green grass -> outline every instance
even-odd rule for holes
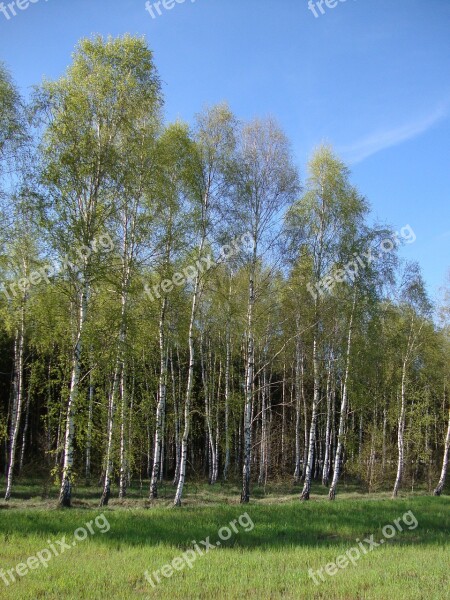
[[[345,488],[335,503],[328,503],[321,493],[308,503],[298,502],[298,490],[287,486],[268,490],[256,489],[252,502],[244,508],[238,504],[237,487],[232,485],[212,487],[190,484],[185,504],[181,509],[169,508],[173,490],[169,487],[163,491],[161,500],[151,506],[146,502],[147,487],[134,489],[125,503],[114,500],[105,512],[111,529],[103,534],[97,532],[50,561],[47,568],[34,569],[7,588],[0,578],[0,597],[21,600],[52,599],[120,600],[153,598],[164,599],[279,599],[416,599],[439,600],[450,598],[449,559],[450,497],[433,498],[424,494],[405,495],[392,502],[387,494],[361,495],[356,488]],[[17,487],[9,506],[0,501],[0,568],[10,569],[65,535],[68,542],[73,540],[74,531],[100,514],[97,488],[79,488],[74,509],[60,510],[54,508],[57,489],[45,490],[49,497],[41,498],[42,484],[36,483]],[[356,540],[374,535],[375,540],[382,539],[381,529],[411,509],[419,525],[410,531],[403,523],[404,530],[358,560],[316,587],[308,574],[308,569],[319,570],[357,544]],[[248,511],[255,528],[247,532],[237,524],[239,532],[213,550],[196,560],[191,570],[186,568],[161,581],[154,590],[144,577],[144,571],[155,572],[193,546],[193,540],[218,541],[218,530]]]

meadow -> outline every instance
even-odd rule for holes
[[[30,571],[7,585],[0,578],[0,598],[17,600],[66,599],[102,600],[106,597],[123,600],[155,598],[162,599],[250,598],[255,599],[416,599],[441,600],[449,597],[449,567],[450,497],[434,498],[420,491],[391,500],[388,493],[362,494],[353,484],[344,486],[336,502],[330,503],[320,487],[313,487],[312,501],[299,503],[299,489],[288,485],[254,489],[251,503],[244,507],[238,503],[238,488],[232,484],[211,486],[190,483],[182,508],[171,508],[172,486],[161,489],[161,498],[152,502],[147,501],[147,481],[132,488],[126,501],[112,500],[108,508],[98,509],[98,488],[77,488],[72,509],[57,509],[58,487],[31,481],[19,484],[9,504],[0,503],[0,568],[5,572],[52,545],[65,538],[67,550]],[[381,541],[383,528],[411,510],[416,526],[411,521],[381,546],[374,547],[332,575],[326,575],[325,567],[366,539]],[[160,583],[150,584],[143,574],[158,571],[197,545],[208,539],[215,547],[197,557],[193,563],[167,577],[160,574]],[[70,547],[76,530],[102,515],[102,532],[93,524],[94,534]],[[219,530],[237,521],[230,539],[216,546]],[[317,585],[308,572],[322,569],[324,582],[316,575]],[[241,527],[238,520],[245,512],[245,526]]]

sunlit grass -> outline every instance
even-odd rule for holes
[[[21,600],[99,599],[111,598],[123,600],[144,598],[181,599],[221,598],[358,599],[449,599],[449,568],[450,498],[421,495],[390,500],[387,493],[367,497],[359,494],[356,488],[343,490],[336,503],[330,503],[317,493],[310,503],[299,503],[297,489],[256,490],[255,499],[245,508],[238,504],[238,487],[232,485],[210,487],[190,484],[185,505],[180,509],[170,508],[173,489],[162,490],[162,499],[151,505],[147,502],[147,488],[134,487],[123,506],[115,499],[105,513],[111,529],[103,534],[98,531],[63,554],[50,560],[47,568],[39,567],[7,587],[0,578],[0,597]],[[18,486],[8,509],[2,501],[0,513],[0,567],[4,570],[10,569],[62,537],[72,541],[74,531],[99,515],[98,488],[78,488],[76,508],[65,510],[54,508],[58,489],[47,490],[51,498],[41,498],[42,484]],[[316,587],[308,574],[308,569],[318,570],[356,544],[356,540],[375,534],[373,539],[381,539],[381,529],[410,510],[414,513],[419,526],[398,533],[381,547],[377,548]],[[226,542],[195,561],[192,569],[184,569],[161,581],[154,590],[145,578],[144,571],[155,572],[201,540],[218,541],[218,529],[226,525],[247,511],[255,526],[250,532],[242,528]]]

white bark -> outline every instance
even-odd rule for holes
[[[267,386],[266,359],[264,355],[264,364],[262,376],[261,405],[261,429],[260,452],[260,467],[258,480],[258,484],[261,485],[264,483],[266,470],[267,470]]]
[[[22,412],[23,396],[23,360],[25,337],[25,300],[21,308],[20,319],[20,323],[16,334],[14,364],[14,392],[13,407],[11,419],[10,449],[6,490],[5,497],[5,501],[9,500],[11,495],[18,437]]]
[[[303,500],[309,500],[311,484],[313,463],[314,459],[314,452],[316,440],[316,431],[317,415],[320,391],[320,376],[317,343],[317,329],[316,329],[313,342],[313,359],[314,385],[312,411],[309,438],[309,442],[308,457],[305,472],[304,484],[300,499]]]
[[[152,473],[150,485],[150,499],[156,499],[158,495],[158,484],[161,465],[161,456],[163,420],[166,407],[167,371],[166,346],[165,343],[165,317],[167,306],[167,299],[165,296],[162,302],[159,325],[160,366],[159,381],[159,389],[156,416],[156,424],[154,444],[154,456]]]
[[[87,307],[88,287],[86,284],[82,289],[80,296],[79,307],[79,312],[76,337],[72,357],[71,377],[65,430],[64,457],[62,479],[59,500],[60,505],[66,507],[71,507],[72,478],[73,458],[74,426],[74,422],[80,375],[82,344],[82,337],[87,314]]]
[[[295,422],[295,459],[294,482],[298,483],[300,479],[301,463],[300,425],[301,409],[301,366],[302,360],[300,346],[300,338],[297,336],[296,347],[296,356],[295,379],[295,409],[296,413]],[[298,321],[297,323],[297,334],[298,332]]]
[[[230,371],[231,351],[230,328],[230,324],[228,320],[227,324],[226,339],[226,353],[225,376],[225,393],[224,391],[225,399],[225,459],[223,473],[223,480],[227,480],[230,463],[230,447],[229,424],[229,410],[230,388]],[[231,284],[230,286],[230,292],[231,290]]]
[[[126,444],[127,446],[126,433],[127,415],[128,401],[126,383],[126,367],[125,362],[123,359],[121,367],[120,387],[121,403],[121,413],[120,436],[120,446],[119,459],[120,463],[119,478],[119,498],[122,499],[126,496],[127,482],[127,463]]]
[[[118,391],[120,370],[121,366],[120,359],[117,358],[113,377],[113,381],[109,399],[109,404],[107,430],[107,443],[105,463],[105,471],[102,496],[100,502],[100,507],[108,505],[111,493],[111,480],[113,468],[113,441],[114,419],[116,408],[116,399]]]
[[[22,472],[25,454],[26,446],[26,442],[29,423],[29,413],[31,398],[31,384],[28,389],[27,395],[27,399],[25,411],[25,421],[22,436],[22,441],[20,457],[19,468],[19,474]],[[47,447],[50,449],[50,446]]]
[[[178,398],[182,395],[179,393],[177,393],[177,389],[175,377],[175,373],[172,350],[171,352],[170,357],[171,372],[172,388],[172,392],[174,407],[174,416],[175,424],[174,422],[175,432],[175,471],[174,476],[173,485],[177,485],[179,477],[180,462],[181,456],[180,429],[180,415],[179,402]]]
[[[198,271],[195,280],[192,301],[188,340],[189,350],[189,358],[188,377],[185,400],[184,415],[184,429],[182,439],[181,447],[180,470],[177,488],[174,501],[174,506],[181,506],[181,502],[186,473],[189,431],[190,433],[190,416],[195,360],[194,333],[194,327],[200,292],[200,276]],[[204,239],[202,241],[199,255],[203,247]]]
[[[354,315],[356,304],[356,293],[354,294],[352,312],[350,318],[348,333],[346,356],[346,364],[343,384],[342,389],[342,394],[340,414],[338,435],[336,451],[335,455],[333,477],[329,492],[329,499],[334,501],[336,494],[336,490],[341,468],[344,443],[345,429],[347,419],[348,403],[348,383],[350,364],[351,347]]]
[[[450,442],[450,409],[449,411],[449,418],[447,431],[445,443],[443,460],[441,474],[439,482],[434,491],[434,496],[440,496],[444,488],[445,484],[448,467],[449,454]]]
[[[325,434],[325,450],[322,475],[322,484],[328,487],[330,470],[330,458],[331,436],[331,379],[333,355],[331,353],[328,370],[326,395],[327,401],[327,414]]]
[[[392,496],[393,498],[397,497],[403,477],[404,467],[404,435],[406,419],[406,388],[407,366],[413,350],[415,336],[414,333],[414,314],[411,319],[410,330],[406,350],[403,361],[402,367],[401,390],[401,406],[398,424],[398,450],[397,473]]]
[[[93,379],[92,366],[91,366],[89,386],[89,397],[88,418],[88,422],[86,444],[85,470],[85,474],[86,484],[89,485],[91,477],[91,454],[92,436],[93,420],[92,422],[93,414],[93,408],[94,390]]]
[[[255,239],[255,246],[252,270],[249,282],[249,295],[247,317],[247,349],[246,366],[245,389],[244,424],[244,450],[243,473],[241,499],[241,503],[248,503],[250,495],[250,479],[251,457],[252,423],[252,414],[253,394],[254,378],[255,356],[253,332],[254,285],[255,270],[256,262],[256,236]]]

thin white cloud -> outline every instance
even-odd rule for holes
[[[441,105],[432,113],[423,118],[394,129],[385,130],[374,133],[350,145],[339,148],[339,153],[345,161],[351,164],[355,164],[364,160],[368,157],[387,148],[394,146],[413,138],[423,133],[429,129],[435,124],[447,116],[448,112],[447,105]]]
[[[450,230],[447,231],[439,235],[435,238],[438,242],[439,241],[446,239],[450,237]]]

